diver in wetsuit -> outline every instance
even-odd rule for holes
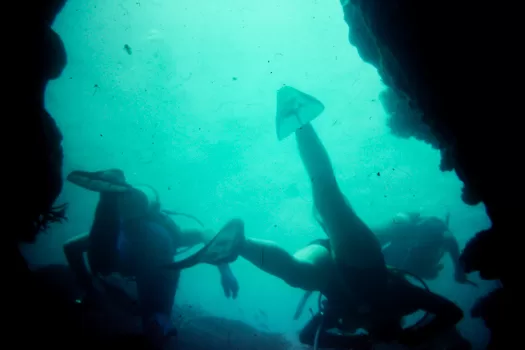
[[[327,153],[309,122],[319,115],[323,109],[322,104],[314,98],[290,87],[285,87],[278,91],[277,124],[278,139],[282,139],[295,132],[300,155],[311,182],[315,209],[318,214],[318,220],[328,237],[327,241],[319,240],[291,255],[273,242],[246,237],[239,254],[264,271],[281,279],[291,286],[310,291],[320,291],[327,299],[324,313],[314,317],[301,333],[300,341],[307,344],[315,344],[326,348],[364,346],[377,342],[397,342],[407,345],[420,344],[453,328],[463,316],[462,311],[452,302],[440,296],[410,284],[403,275],[386,266],[379,241],[372,231],[357,215],[339,188]],[[401,317],[422,309],[431,315],[429,321],[411,329],[402,329]],[[366,330],[367,335],[344,336],[321,331],[316,337],[316,330],[322,326],[326,329],[334,327],[352,332],[360,328]]]
[[[462,265],[459,260],[460,254],[459,244],[449,228],[449,215],[443,220],[434,216],[421,216],[419,212],[408,212],[406,213],[399,213],[385,225],[372,229],[378,238],[383,248],[383,254],[388,265],[405,270],[423,279],[430,280],[436,279],[444,266],[442,262],[444,255],[448,253],[454,266],[454,278],[457,283],[476,285],[468,280]]]
[[[215,233],[203,230],[182,230],[161,210],[158,195],[153,188],[146,186],[132,186],[126,183],[123,171],[115,169],[96,172],[77,171],[70,174],[68,180],[87,189],[101,193],[90,232],[70,239],[64,246],[64,251],[70,267],[74,270],[80,283],[86,289],[88,297],[91,293],[96,293],[92,278],[117,273],[125,277],[133,277],[136,282],[144,332],[150,337],[152,343],[160,347],[168,337],[176,333],[170,319],[180,272],[179,270],[168,270],[162,267],[172,262],[178,248],[191,246],[209,241]],[[236,298],[239,286],[228,264],[218,264],[222,286],[226,296]],[[87,253],[91,273],[89,273],[84,262],[83,253]]]
[[[436,279],[444,266],[441,262],[446,252],[450,255],[454,268],[454,275],[456,282],[476,286],[476,284],[468,280],[459,259],[459,245],[449,229],[449,215],[443,220],[434,216],[422,217],[419,212],[397,213],[387,224],[371,228],[379,240],[382,247],[383,254],[387,265],[401,270],[419,279],[428,280]],[[463,348],[471,347],[458,331],[452,331],[443,339],[451,344],[462,344]],[[295,320],[299,319],[309,298],[313,295],[314,291],[306,291],[298,304],[294,317]],[[330,250],[329,239],[315,241]]]

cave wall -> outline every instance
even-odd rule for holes
[[[8,166],[10,171],[5,172],[9,179],[10,189],[16,189],[16,193],[11,198],[11,207],[24,210],[13,210],[10,214],[21,224],[21,228],[10,232],[11,240],[17,242],[32,242],[38,233],[47,227],[49,223],[62,220],[65,207],[55,205],[55,201],[62,190],[62,135],[54,120],[44,108],[44,92],[48,81],[59,77],[67,62],[67,58],[63,42],[51,27],[56,16],[65,4],[65,0],[38,1],[34,4],[16,4],[16,8],[12,13],[16,15],[21,14],[19,26],[12,29],[13,35],[8,35],[6,50],[9,63],[7,72],[9,91],[6,102],[10,112],[9,118],[11,129],[10,137],[17,137],[18,141],[12,141],[8,152],[12,157]]]
[[[492,221],[493,227],[491,231],[497,230],[499,235],[508,235],[516,225],[518,212],[516,204],[523,192],[522,186],[515,183],[511,168],[519,158],[517,130],[514,126],[516,101],[509,101],[509,97],[516,95],[519,90],[507,80],[512,74],[511,64],[503,65],[513,57],[488,46],[495,35],[488,19],[494,17],[492,9],[464,4],[454,6],[438,1],[394,0],[390,1],[370,0],[342,0],[345,18],[349,26],[349,39],[351,44],[356,46],[361,57],[375,66],[388,88],[382,95],[382,102],[390,115],[389,124],[394,134],[404,137],[415,137],[428,143],[442,152],[441,170],[446,171],[455,170],[464,186],[462,199],[468,204],[473,205],[483,202]],[[504,77],[501,73],[511,73]]]
[[[483,202],[492,223],[492,228],[477,233],[468,243],[462,253],[461,261],[467,272],[479,272],[482,278],[501,281],[504,288],[480,300],[475,308],[474,317],[481,317],[492,331],[491,348],[499,348],[516,334],[508,330],[515,328],[510,315],[513,303],[522,290],[518,283],[519,245],[513,243],[520,228],[523,188],[518,176],[521,156],[519,117],[521,110],[521,89],[516,83],[522,76],[520,47],[519,10],[507,2],[496,5],[469,1],[452,3],[440,1],[394,0],[341,0],[345,20],[349,27],[349,42],[357,48],[362,59],[376,67],[387,88],[381,95],[381,101],[389,116],[388,124],[393,134],[403,138],[414,137],[430,144],[441,151],[441,171],[455,171],[463,184],[462,199],[466,204],[473,205]]]

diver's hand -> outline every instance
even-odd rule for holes
[[[228,264],[223,264],[218,266],[221,276],[221,284],[223,288],[226,298],[230,298],[236,299],[238,294],[239,289],[239,285],[237,280]]]
[[[455,281],[458,283],[463,284],[467,284],[477,287],[477,284],[473,282],[468,279],[466,273],[462,270],[460,270],[455,272]]]

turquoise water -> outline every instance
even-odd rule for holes
[[[454,173],[439,172],[439,153],[422,142],[393,137],[386,125],[387,117],[377,97],[384,87],[374,67],[364,63],[347,40],[347,29],[339,1],[287,0],[248,1],[160,0],[93,1],[70,0],[53,25],[64,41],[68,55],[68,64],[60,79],[50,83],[46,93],[46,105],[64,133],[65,173],[74,170],[97,170],[118,167],[124,170],[129,181],[151,184],[159,190],[164,207],[197,215],[209,228],[216,229],[233,216],[245,219],[248,236],[273,240],[292,251],[323,235],[311,214],[312,203],[309,183],[299,159],[293,137],[278,143],[275,128],[276,91],[285,83],[317,97],[326,107],[325,112],[313,122],[331,157],[339,184],[359,215],[371,226],[389,220],[395,213],[406,210],[421,210],[424,215],[444,216],[451,212],[451,228],[462,246],[474,233],[490,225],[482,206],[468,207],[460,201],[461,184]],[[239,259],[232,267],[240,282],[241,290],[237,301],[226,300],[222,294],[218,272],[210,266],[200,266],[184,272],[175,302],[197,305],[217,315],[238,319],[272,330],[293,334],[307,319],[308,311],[298,323],[291,320],[300,292]],[[53,228],[52,234],[42,236],[36,247],[47,247],[46,255],[32,251],[34,263],[65,261],[60,246],[66,239],[89,229],[97,196],[66,183],[60,200],[70,202],[69,222]],[[454,285],[451,265],[446,258],[446,268],[439,279],[429,283],[432,289],[460,303],[466,310],[483,290]],[[193,225],[188,221],[180,220],[181,225]]]

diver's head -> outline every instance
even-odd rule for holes
[[[393,224],[413,224],[417,223],[421,220],[421,216],[420,212],[416,211],[412,211],[414,212],[403,212],[396,214],[392,220]]]

